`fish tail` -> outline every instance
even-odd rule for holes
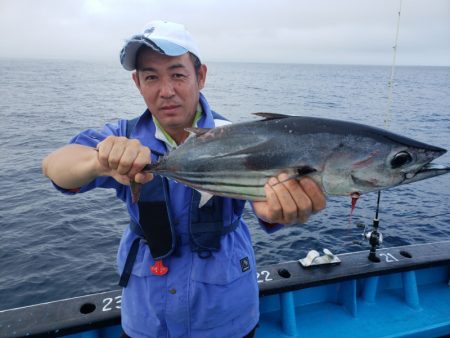
[[[159,162],[153,162],[155,163],[150,163],[144,166],[144,169],[143,167],[142,171],[147,172],[151,172],[151,173],[155,172],[156,168],[159,164]]]
[[[133,180],[130,180],[130,188],[131,192],[132,202],[134,204],[138,202],[140,197],[141,184],[137,183]]]

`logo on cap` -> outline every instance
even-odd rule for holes
[[[151,27],[149,28],[144,31],[144,35],[148,35],[152,34],[155,30],[155,27]]]

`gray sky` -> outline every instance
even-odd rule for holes
[[[73,59],[118,60],[118,54],[126,38],[140,31],[147,22],[154,19],[170,20],[185,24],[200,45],[204,61],[230,61],[349,64],[391,64],[400,0],[279,0],[273,1],[257,0],[87,0],[0,0],[0,57],[68,58]],[[450,0],[403,0],[397,54],[397,65],[437,65],[450,66]]]

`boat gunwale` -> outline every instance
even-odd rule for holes
[[[438,242],[391,247],[377,250],[379,256],[391,254],[395,259],[390,261],[382,260],[378,263],[370,262],[367,257],[369,250],[337,254],[342,263],[335,265],[314,266],[307,268],[303,268],[298,261],[290,261],[258,268],[258,272],[267,271],[272,275],[269,281],[259,281],[260,297],[346,281],[428,268],[450,265],[450,241]],[[121,289],[92,294],[4,310],[0,311],[0,337],[17,337],[21,336],[38,337],[53,337],[71,334],[120,324],[120,305]],[[88,304],[95,310],[83,314],[80,310]],[[285,279],[279,272],[281,268],[289,271],[290,277]],[[402,250],[408,252],[413,258],[398,256]],[[104,300],[111,301],[110,308],[105,312]],[[56,318],[51,323],[45,322],[49,318]],[[119,300],[117,304],[113,302]]]

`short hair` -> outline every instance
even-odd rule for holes
[[[199,58],[194,54],[190,52],[189,53],[189,57],[190,55],[191,60],[193,63],[196,76],[198,78],[201,65],[201,62]]]
[[[198,80],[198,78],[201,65],[201,62],[199,58],[194,54],[190,52],[188,52],[189,54],[189,56],[193,64],[196,76]],[[146,45],[141,45],[136,53],[135,62],[136,71],[138,71],[138,59],[142,51],[143,52],[145,50],[149,50],[154,51],[152,48]]]

